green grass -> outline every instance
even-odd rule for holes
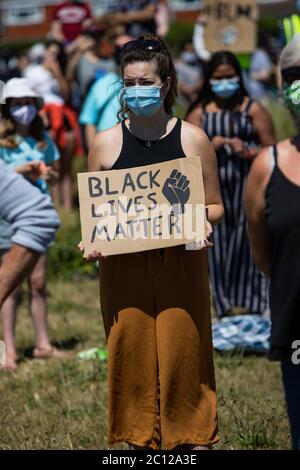
[[[49,317],[51,340],[74,352],[74,357],[65,361],[53,360],[49,361],[33,360],[29,357],[34,344],[33,330],[27,311],[27,299],[26,294],[20,307],[17,328],[17,346],[21,361],[19,369],[15,374],[0,372],[0,419],[1,427],[0,450],[13,449],[107,449],[106,437],[107,425],[107,363],[98,361],[81,361],[76,356],[77,352],[96,346],[105,348],[105,337],[99,309],[99,288],[94,265],[83,262],[76,246],[81,237],[78,215],[75,211],[71,214],[62,214],[63,225],[58,234],[58,242],[50,249],[50,280],[48,288]],[[248,357],[215,354],[215,362],[218,398],[219,432],[220,442],[216,445],[216,449],[290,449],[288,421],[286,416],[279,365],[268,361],[265,357]],[[273,115],[278,138],[286,138],[295,132],[289,115],[275,101],[266,105]],[[84,159],[75,159],[76,170],[85,171]],[[180,114],[184,114],[184,109],[180,109]],[[121,444],[116,448],[125,448]]]
[[[29,359],[29,353],[34,345],[34,339],[30,319],[27,313],[27,299],[26,294],[19,310],[17,337],[18,352],[21,359],[19,370],[14,374],[1,371],[0,392],[0,416],[1,428],[0,449],[107,449],[106,437],[107,425],[107,363],[98,361],[80,361],[74,353],[94,346],[105,347],[105,338],[99,308],[98,280],[84,279],[79,282],[64,281],[50,282],[48,288],[50,333],[52,340],[72,350],[75,358],[62,361],[57,360],[45,361]],[[222,356],[216,353],[215,358],[218,398],[219,430],[220,441],[215,448],[222,449],[288,449],[290,445],[287,419],[285,412],[282,388],[278,364],[269,362],[263,357]],[[124,448],[122,444],[116,448]]]

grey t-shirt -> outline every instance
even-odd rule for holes
[[[103,73],[103,74],[115,71],[115,61],[111,60],[98,59],[97,62],[93,62],[83,55],[80,60],[77,67],[76,74],[79,86],[81,96],[85,97],[90,86],[92,82],[99,78],[99,74]]]
[[[56,230],[60,225],[60,220],[53,206],[50,196],[42,193],[22,176],[10,169],[4,162],[0,160],[0,217],[4,219],[10,226],[12,233],[11,242],[17,244],[41,253],[46,252],[48,246],[54,239]]]

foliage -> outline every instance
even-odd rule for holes
[[[70,213],[62,212],[60,214],[62,221],[61,227],[57,233],[56,242],[50,247],[49,254],[49,259],[48,274],[50,279],[57,277],[61,279],[77,279],[83,276],[94,277],[97,272],[95,263],[85,261],[77,246],[81,238],[81,232],[79,215],[78,210]]]

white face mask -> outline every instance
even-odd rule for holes
[[[10,114],[13,119],[18,123],[24,125],[28,125],[32,122],[35,117],[37,113],[37,109],[36,106],[32,105],[17,105],[10,108]]]

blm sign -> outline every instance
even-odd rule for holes
[[[206,223],[205,204],[201,160],[199,156],[185,158],[180,158],[156,164],[126,169],[83,173],[78,173],[78,181],[82,240],[86,257],[94,251],[101,252],[103,256],[142,251],[184,244],[195,241],[204,244]]]
[[[228,50],[234,53],[252,53],[256,46],[257,24],[257,18],[258,12],[255,0],[205,0],[204,8],[204,12],[207,18],[207,25],[205,29],[205,45],[208,50],[212,52],[216,52],[220,50]]]

